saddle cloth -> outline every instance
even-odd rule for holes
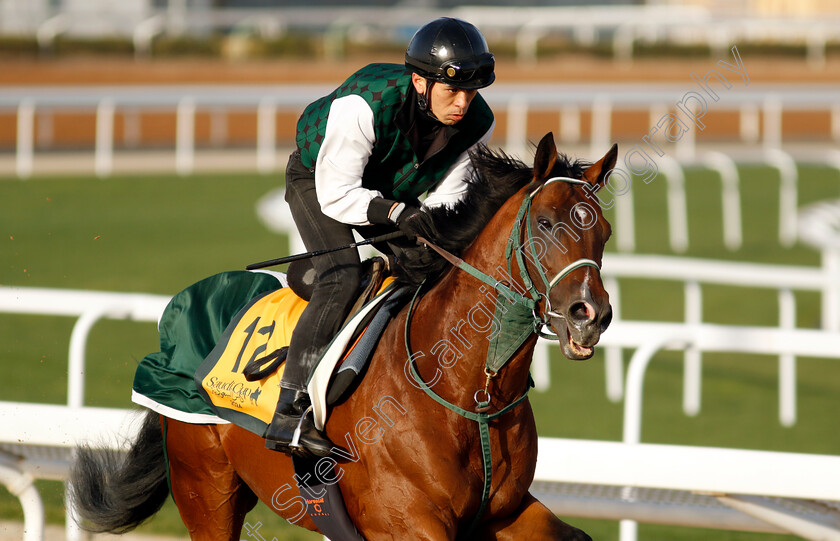
[[[149,355],[141,361],[135,376],[132,394],[134,402],[174,419],[195,424],[216,424],[232,422],[262,436],[274,413],[283,366],[261,381],[247,381],[242,372],[248,364],[288,345],[292,330],[307,304],[286,287],[285,274],[271,272],[233,271],[219,274],[192,285],[175,296],[165,310],[159,323],[161,351]],[[316,425],[322,429],[326,420],[328,404],[334,402],[340,394],[333,390],[327,400],[327,391],[331,383],[342,379],[345,389],[353,378],[335,378],[332,373],[350,349],[349,359],[339,366],[340,373],[354,376],[360,373],[379,337],[377,333],[362,332],[360,327],[381,333],[393,313],[401,305],[395,301],[404,296],[400,290],[396,296],[390,278],[380,289],[380,293],[365,305],[346,324],[328,347],[308,385],[314,408]],[[388,305],[389,310],[370,318],[380,305]]]
[[[262,435],[273,417],[280,390],[280,384],[285,364],[263,379],[249,382],[242,372],[248,364],[288,345],[294,328],[307,303],[295,295],[290,288],[284,288],[253,299],[230,322],[216,345],[195,373],[196,388],[219,417]],[[334,368],[343,359],[348,348],[354,345],[351,340],[368,320],[368,315],[382,304],[393,290],[386,287],[354,315],[328,346],[318,363],[314,376],[310,378],[308,389],[313,405],[316,427],[323,429],[327,414],[327,392]]]

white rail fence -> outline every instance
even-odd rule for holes
[[[619,280],[629,278],[683,283],[684,325],[694,326],[704,324],[702,293],[702,284],[769,289],[776,291],[778,302],[778,328],[793,330],[796,325],[796,307],[794,291],[819,291],[822,301],[823,328],[835,332],[840,330],[825,324],[825,320],[836,321],[840,316],[840,276],[828,269],[815,267],[728,262],[666,256],[612,254],[605,254],[602,272],[611,300],[615,322],[621,322],[621,288]],[[83,406],[85,352],[88,336],[95,323],[104,318],[118,318],[142,321],[156,321],[168,301],[167,297],[158,295],[79,291],[62,291],[59,296],[53,289],[2,287],[0,291],[0,312],[31,313],[78,317],[70,338],[68,392],[68,406]],[[780,353],[780,421],[789,427],[796,419],[795,392],[795,356],[789,351]],[[607,396],[615,401],[621,400],[623,391],[621,348],[625,346],[614,338],[618,334],[611,329],[604,337],[602,344],[607,348]],[[689,416],[700,411],[700,381],[701,351],[690,347],[686,352],[688,371],[684,409]],[[549,342],[541,341],[535,356],[534,373],[538,388],[545,390],[550,384],[548,357]],[[642,345],[633,341],[628,347],[637,347]]]
[[[795,355],[834,358],[840,357],[840,335],[835,331],[795,329],[795,311],[791,290],[836,290],[839,277],[825,274],[821,269],[685,260],[666,257],[643,257],[609,254],[605,259],[604,271],[616,313],[620,316],[618,278],[639,277],[684,281],[686,321],[678,323],[631,322],[617,319],[601,341],[607,349],[607,388],[609,397],[619,400],[625,394],[624,445],[635,446],[641,441],[642,392],[645,372],[654,354],[662,348],[685,350],[684,408],[689,415],[699,412],[701,352],[712,351],[763,353],[780,356],[780,418],[783,424],[795,423]],[[53,406],[67,409],[67,414],[100,415],[84,407],[84,357],[87,338],[93,325],[102,318],[156,321],[168,300],[166,296],[4,287],[0,289],[0,312],[61,315],[78,318],[70,337],[68,392],[68,406]],[[777,289],[779,293],[779,328],[735,327],[703,323],[700,282]],[[651,504],[635,492],[617,491],[614,498],[601,498],[602,505],[581,505],[581,500],[591,496],[562,494],[551,484],[538,489],[550,495],[558,512],[579,512],[585,507],[604,519],[607,512],[613,519],[629,517],[662,522],[685,520],[687,525],[709,520],[702,509],[708,502],[669,517],[651,512]],[[51,479],[69,463],[70,455],[66,452],[49,466],[33,466],[32,457],[23,459],[27,467],[14,471],[14,462],[5,461],[2,474],[13,493],[20,495],[29,514],[38,513],[39,504],[31,490],[32,473],[39,471]],[[724,503],[736,506],[781,530],[813,535],[812,525],[799,530],[803,520],[822,524],[836,519],[823,517],[795,518],[796,527],[770,509],[779,503],[739,498]],[[27,423],[29,432],[19,432],[21,415],[8,413],[10,408],[31,407],[34,415],[39,405],[18,406],[6,403],[4,413],[19,420],[0,424],[3,445],[25,439],[42,446],[36,423]],[[534,374],[539,388],[545,389],[549,386],[547,343],[542,342],[535,356]],[[719,506],[714,510],[739,528],[769,528],[764,524],[734,517]],[[614,484],[646,488],[674,488],[657,485],[658,481],[611,483],[595,479],[588,484]],[[635,349],[625,383],[620,358],[620,348]],[[622,523],[622,541],[633,541],[636,527],[630,522]],[[561,473],[545,474],[539,481],[577,483],[578,479],[565,479]],[[68,523],[68,539],[81,538],[71,519]],[[827,499],[823,493],[811,492],[811,498],[840,500],[840,495]],[[686,480],[683,490],[705,490]],[[110,425],[122,418],[120,413],[100,413],[111,416]],[[44,520],[29,517],[27,529]],[[801,497],[783,491],[770,496]],[[54,447],[63,445],[51,436],[46,436]],[[26,449],[16,448],[13,452],[26,457]],[[738,494],[755,494],[739,487]],[[617,446],[610,453],[625,453]],[[673,460],[681,460],[675,448]]]
[[[714,261],[670,256],[653,256],[609,254],[604,256],[603,273],[616,320],[621,321],[621,295],[620,278],[659,280],[683,283],[684,325],[692,326],[704,324],[703,303],[703,285],[722,285],[775,291],[778,301],[778,328],[788,330],[796,328],[795,291],[813,291],[821,293],[821,328],[835,333],[840,331],[840,276],[830,268]],[[795,375],[796,359],[793,350],[779,352],[780,382],[779,418],[783,425],[790,426],[796,422],[796,394]],[[701,348],[689,345],[685,350],[686,369],[683,407],[686,415],[696,415],[700,409],[700,394]],[[605,338],[607,371],[607,395],[614,401],[621,400],[623,384],[620,344],[612,343],[616,334],[606,333]],[[538,349],[538,367],[547,365],[544,350]],[[548,381],[549,377],[541,377],[540,381]]]
[[[73,448],[82,443],[88,443],[96,447],[118,450],[127,450],[129,442],[135,438],[139,424],[137,420],[139,411],[110,408],[80,407],[29,403],[0,402],[0,482],[20,501],[24,516],[24,541],[43,541],[45,522],[43,503],[33,482],[37,479],[67,481],[74,453]],[[68,504],[67,513],[66,540],[79,541],[85,537],[74,521],[74,509]]]
[[[621,516],[620,541],[634,541],[637,537],[635,521],[693,527],[793,534],[809,540],[840,540],[840,492],[836,485],[840,456],[687,446],[546,438],[541,438],[535,479],[530,491],[559,516],[582,517],[613,520]]]
[[[42,503],[32,484],[35,478],[63,480],[67,478],[74,443],[82,440],[108,444],[118,450],[125,440],[102,439],[123,425],[129,410],[84,407],[86,351],[90,332],[95,324],[104,319],[115,319],[139,321],[157,321],[170,298],[158,295],[30,288],[0,287],[0,312],[77,317],[69,340],[67,406],[0,402],[0,474],[10,492],[21,499],[25,515],[25,541],[41,541],[43,537],[44,516]],[[67,540],[80,541],[84,536],[73,520],[73,509],[68,505],[66,532]]]
[[[722,152],[696,143],[695,126],[686,119],[688,130],[675,144],[666,144],[653,128],[674,105],[681,93],[686,103],[690,93],[676,85],[495,85],[484,91],[493,108],[508,115],[505,149],[512,154],[526,156],[529,111],[560,111],[558,132],[564,145],[581,145],[581,111],[590,111],[589,157],[599,157],[613,141],[613,112],[647,109],[652,131],[630,142],[618,167],[650,178],[664,173],[667,193],[668,240],[673,253],[684,253],[689,245],[685,170],[707,169],[717,172],[721,180],[723,244],[732,251],[743,246],[742,200],[738,165],[767,165],[778,171],[779,185],[778,233],[780,245],[789,248],[798,238],[797,210],[799,175],[797,163],[817,163],[840,171],[840,105],[837,100],[840,89],[835,85],[815,85],[807,89],[791,85],[763,86],[755,84],[723,94],[708,109],[738,113],[742,147]],[[176,124],[173,169],[182,176],[195,172],[197,161],[208,160],[217,163],[218,151],[207,153],[196,148],[196,116],[199,111],[210,111],[210,131],[217,144],[225,145],[228,111],[256,112],[257,132],[253,168],[267,174],[277,171],[286,157],[278,157],[278,144],[293,145],[291,141],[278,142],[276,125],[278,112],[299,112],[314,97],[330,92],[329,86],[284,86],[264,87],[92,87],[0,89],[0,112],[14,112],[17,124],[14,172],[22,180],[35,174],[37,161],[49,153],[36,152],[36,121],[43,126],[38,130],[39,138],[49,134],[50,115],[64,111],[89,111],[96,116],[96,133],[91,166],[96,175],[105,178],[114,173],[115,157],[125,152],[115,150],[115,114],[124,113],[125,142],[139,141],[139,115],[143,112],[175,112]],[[822,112],[830,118],[830,139],[795,151],[783,146],[783,114],[798,111]],[[621,251],[634,251],[636,242],[633,192],[645,188],[638,182],[628,184],[624,193],[615,197],[617,245]],[[643,170],[637,169],[639,159],[645,160]],[[763,131],[759,131],[759,117],[763,118]],[[661,156],[654,152],[654,146],[664,152]]]
[[[835,482],[840,474],[840,456],[617,442],[540,438],[538,464],[531,492],[559,515],[620,520],[622,541],[636,539],[631,518],[646,522],[698,527],[795,534],[813,540],[836,540],[840,534],[840,493]],[[125,451],[127,442],[134,440],[139,423],[137,410],[0,402],[0,481],[20,500],[24,513],[24,541],[43,541],[44,507],[33,483],[35,479],[66,480],[76,444],[87,443],[99,447]],[[83,532],[68,526],[67,539],[84,539]]]
[[[328,94],[334,88],[324,85],[214,85],[210,86],[24,87],[0,89],[0,112],[15,114],[17,119],[16,150],[16,174],[26,179],[34,172],[36,120],[37,111],[43,140],[50,141],[50,114],[67,111],[92,113],[96,115],[95,160],[97,174],[106,178],[112,173],[114,152],[114,118],[117,111],[125,115],[125,140],[130,144],[139,140],[137,115],[144,112],[176,113],[175,153],[179,174],[190,174],[195,168],[195,116],[197,111],[211,112],[211,130],[220,144],[226,140],[225,114],[230,111],[256,112],[258,125],[254,167],[263,173],[276,170],[272,157],[278,144],[274,127],[278,111],[297,115],[316,97]],[[690,127],[674,145],[667,145],[661,131],[653,129],[662,116],[681,104],[684,115],[688,105],[697,106],[698,84],[686,75],[686,84],[551,84],[539,83],[523,85],[498,83],[481,92],[493,108],[508,115],[505,150],[524,156],[528,149],[528,113],[551,111],[561,114],[557,130],[561,142],[570,145],[581,143],[581,112],[590,112],[589,152],[593,158],[602,155],[613,142],[613,113],[624,111],[648,111],[651,131],[638,134],[637,143],[645,136],[659,133],[654,142],[661,148],[672,148],[679,162],[695,160],[697,146],[694,128]],[[733,86],[708,105],[708,112],[736,112],[740,121],[739,142],[747,144],[761,143],[764,148],[779,149],[784,141],[783,115],[792,112],[815,112],[827,115],[830,123],[830,141],[840,142],[840,105],[837,100],[838,86],[831,84],[812,84],[806,88],[796,85],[764,85],[753,83],[745,86]],[[835,151],[811,156],[817,161],[840,166],[840,158]],[[761,157],[762,162],[775,163],[779,158]],[[763,117],[763,130],[758,130]]]
[[[630,362],[624,388],[623,443],[631,446],[641,443],[644,380],[647,369],[656,353],[664,349],[685,351],[684,372],[684,408],[689,415],[695,415],[699,409],[700,366],[699,356],[700,352],[728,352],[779,355],[780,415],[783,424],[789,425],[795,422],[795,355],[836,359],[840,358],[840,333],[819,330],[715,325],[698,323],[656,323],[619,321],[604,334],[602,344],[608,347],[633,347],[635,351]],[[835,531],[830,535],[817,528],[798,529],[791,527],[787,530],[809,539],[840,539],[840,514],[827,521]],[[788,520],[777,522],[773,520],[775,504],[764,504],[751,499],[748,505],[740,510],[780,526]],[[621,541],[636,541],[637,527],[634,521],[624,519],[621,524]],[[728,461],[707,463],[714,464],[713,482],[721,483],[715,476],[731,477],[739,474],[722,471]],[[827,497],[809,497],[817,499],[840,500],[840,490],[833,479]],[[693,468],[689,453],[677,458],[682,467]],[[721,500],[726,504],[738,508],[738,501]],[[704,491],[701,484],[695,484],[691,490]],[[669,488],[664,484],[659,483],[655,488]],[[727,490],[712,490],[729,494]],[[632,495],[624,495],[632,500]]]

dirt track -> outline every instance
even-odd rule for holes
[[[221,60],[171,60],[137,61],[129,59],[73,58],[62,60],[43,60],[0,58],[0,86],[23,85],[112,84],[226,84],[312,82],[339,82],[363,64],[375,61],[400,62],[400,58],[379,55],[353,59],[346,62],[331,62],[320,60],[290,60],[233,62]],[[560,60],[544,61],[532,66],[518,66],[514,60],[501,59],[496,63],[499,82],[527,82],[548,81],[591,82],[596,81],[687,82],[691,72],[703,73],[714,68],[718,59],[732,62],[732,58],[670,58],[637,60],[628,65],[616,65],[613,61],[583,56],[571,56]],[[840,58],[830,57],[825,69],[817,71],[810,69],[803,59],[741,56],[752,82],[840,82]]]

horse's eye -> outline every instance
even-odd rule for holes
[[[548,219],[543,217],[539,217],[537,221],[539,225],[543,228],[547,229],[551,229],[551,223]]]

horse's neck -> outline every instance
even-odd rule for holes
[[[474,391],[484,388],[486,381],[484,368],[493,330],[498,323],[493,323],[497,294],[492,287],[463,271],[453,268],[423,297],[417,308],[413,321],[411,343],[414,350],[424,352],[416,361],[426,382],[439,378],[434,391],[464,407],[472,406]],[[518,268],[514,261],[511,277],[508,273],[505,252],[516,209],[510,210],[506,204],[484,229],[463,256],[466,262],[500,282],[513,281],[514,288],[521,288]],[[491,382],[489,392],[501,402],[509,402],[521,395],[527,384],[531,357],[536,340],[535,335],[528,339]]]

